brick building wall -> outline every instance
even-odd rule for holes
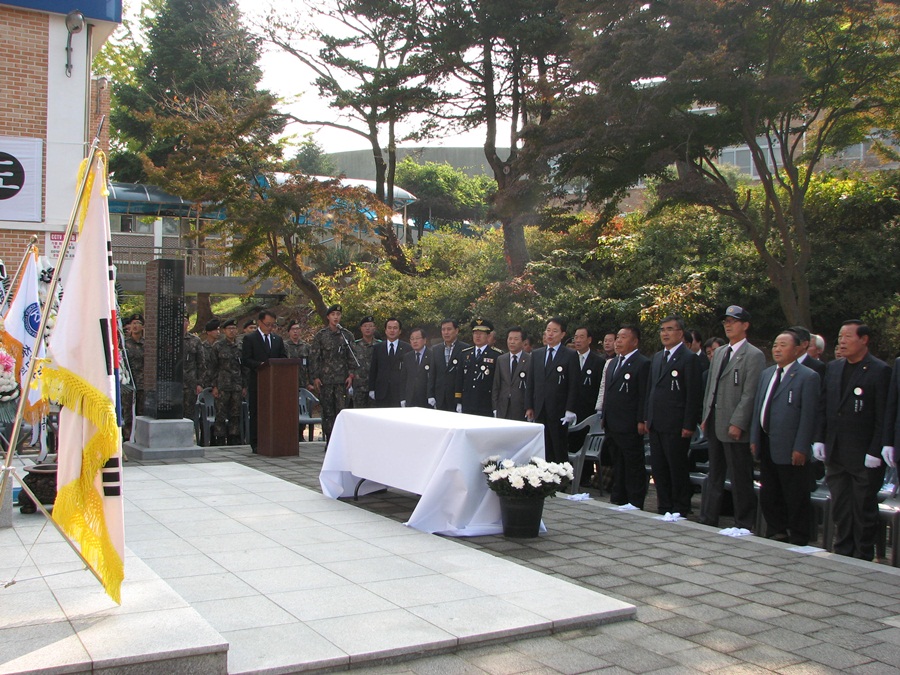
[[[49,19],[47,14],[0,6],[0,52],[3,56],[4,61],[0,78],[0,136],[10,136],[39,138],[44,141],[44,175],[41,182],[46,183],[46,159],[48,84],[47,78],[48,46],[47,40]],[[0,230],[0,256],[8,266],[17,264],[22,251],[33,233]],[[45,212],[46,192],[41,198],[41,213]],[[38,242],[39,248],[43,248],[42,232]]]

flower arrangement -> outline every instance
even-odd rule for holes
[[[533,499],[541,499],[554,496],[557,491],[566,489],[574,478],[572,465],[568,463],[553,463],[537,457],[532,458],[527,464],[517,465],[513,460],[507,459],[501,460],[499,456],[492,456],[482,461],[483,472],[486,476],[489,487],[500,496]]]
[[[20,395],[20,388],[16,376],[15,359],[0,346],[0,422],[4,423],[8,423],[14,420],[18,404],[17,401]]]

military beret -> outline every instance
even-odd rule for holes
[[[237,323],[234,319],[230,319],[225,321],[225,322],[221,324],[221,328],[236,327],[237,327]]]
[[[243,329],[245,329],[249,327],[254,327],[258,324],[257,323],[255,319],[248,319],[243,325]]]
[[[362,325],[370,322],[374,324],[375,320],[373,316],[365,316],[360,320],[359,325],[359,327],[362,327]]]
[[[134,322],[135,321],[139,321],[143,324],[144,323],[144,319],[143,315],[138,313],[134,315],[129,319],[128,323]]]
[[[492,332],[494,329],[493,323],[485,319],[478,318],[472,321],[470,325],[473,331],[478,330],[489,332]]]
[[[336,311],[337,312],[341,312],[342,314],[342,306],[339,304],[333,304],[327,308],[326,315],[326,316],[331,313]]]
[[[220,329],[220,321],[217,319],[212,319],[206,323],[205,328],[205,332],[211,332]]]

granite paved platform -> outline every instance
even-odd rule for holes
[[[334,668],[457,649],[466,645],[540,635],[630,618],[635,607],[561,578],[548,575],[447,539],[413,530],[391,520],[238,463],[178,463],[165,466],[140,466],[130,461],[125,471],[127,561],[122,607],[115,607],[87,572],[79,571],[76,557],[40,517],[16,515],[13,529],[0,531],[0,561],[0,579],[23,579],[0,593],[0,672],[87,672],[112,667],[133,672],[223,672],[225,648],[229,673],[279,673]],[[217,655],[219,662],[197,660],[208,653]]]
[[[790,551],[787,545],[756,538],[732,539],[718,535],[716,530],[692,522],[662,523],[646,513],[623,513],[612,510],[595,489],[593,501],[548,500],[544,518],[549,532],[535,540],[507,540],[499,536],[460,540],[461,544],[573,582],[637,606],[637,620],[488,645],[464,647],[450,653],[400,660],[395,663],[358,669],[362,673],[488,673],[499,675],[526,673],[880,673],[900,673],[900,570],[881,564],[859,562],[825,553],[806,555]],[[301,443],[299,458],[264,458],[242,447],[209,450],[203,462],[236,461],[315,490],[323,455],[322,443]],[[393,490],[361,499],[357,507],[403,522],[414,509],[416,497]]]

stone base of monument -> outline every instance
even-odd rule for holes
[[[126,457],[138,460],[151,460],[198,457],[204,456],[204,448],[195,444],[194,425],[189,419],[156,419],[139,415],[135,420],[134,442],[123,442],[123,451]]]

